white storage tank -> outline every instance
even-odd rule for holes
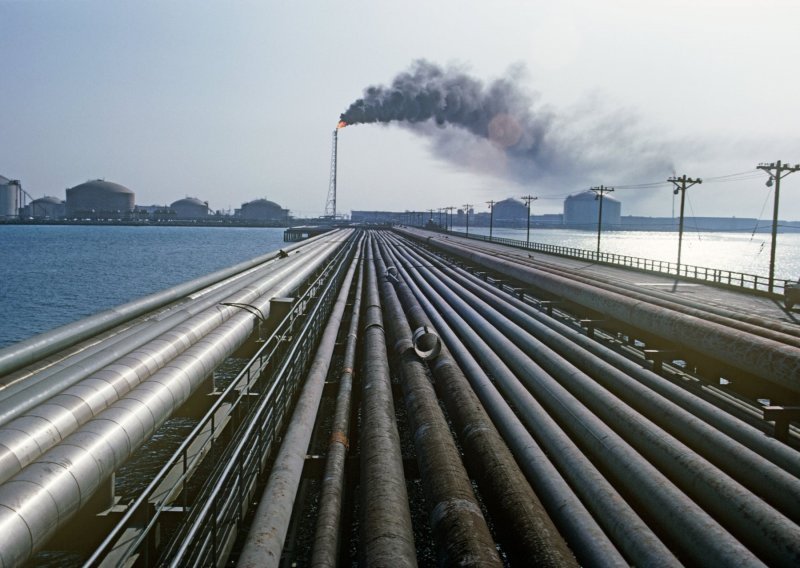
[[[208,217],[208,203],[195,198],[188,197],[174,202],[169,206],[175,213],[175,219],[186,220],[204,219]]]
[[[567,197],[564,202],[564,224],[576,228],[595,230],[597,227],[599,212],[599,198],[593,191],[589,190]],[[621,224],[621,202],[611,196],[603,195],[603,202],[602,223],[604,228],[610,228]]]
[[[106,219],[121,219],[130,217],[135,205],[135,196],[133,191],[119,184],[97,179],[89,181],[66,190],[66,217],[71,218]]]
[[[21,186],[18,180],[13,180],[0,176],[0,219],[15,219],[19,217],[19,210],[22,205],[22,191]]]

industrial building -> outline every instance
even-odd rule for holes
[[[265,199],[258,199],[242,204],[239,215],[243,219],[251,221],[283,221],[288,218],[289,210],[283,208],[276,203]]]
[[[64,218],[65,214],[66,205],[64,201],[56,197],[49,196],[45,196],[34,200],[21,210],[20,217],[32,219],[60,219]]]
[[[133,191],[119,184],[98,179],[89,181],[66,190],[66,217],[72,219],[76,218],[89,219],[121,219],[130,217],[135,207],[135,195]]]
[[[600,203],[599,197],[593,191],[586,191],[567,197],[564,202],[564,225],[576,228],[596,228],[598,223]],[[617,227],[621,224],[621,204],[619,200],[606,195],[603,199],[602,224],[605,228]]]
[[[169,206],[175,213],[174,219],[182,220],[194,220],[207,218],[209,210],[208,203],[196,198],[188,197],[175,201]]]
[[[15,219],[19,217],[19,210],[23,205],[23,192],[19,180],[13,180],[0,176],[0,219]]]

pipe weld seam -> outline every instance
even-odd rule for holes
[[[344,432],[340,431],[333,431],[329,441],[329,445],[332,445],[336,443],[339,443],[343,445],[346,451],[349,451],[349,440],[347,436]]]

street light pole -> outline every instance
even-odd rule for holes
[[[758,165],[758,169],[766,171],[770,176],[766,184],[769,188],[774,183],[775,187],[772,230],[772,234],[769,271],[768,290],[771,293],[774,289],[774,280],[777,234],[778,215],[779,207],[780,181],[785,176],[795,172],[800,171],[800,164],[792,165],[783,164],[779,159],[777,162],[768,164],[764,163]]]
[[[686,190],[693,185],[702,183],[702,179],[698,178],[696,179],[688,178],[685,174],[679,178],[672,177],[667,180],[675,185],[674,194],[681,193],[679,231],[679,237],[677,263],[677,276],[681,275],[680,274],[682,245],[682,238],[684,227],[684,216],[685,194]]]
[[[494,199],[486,202],[489,206],[490,212],[490,232],[489,237],[490,241],[492,239],[493,229],[493,208],[495,203]]]
[[[473,207],[473,204],[464,204],[463,206],[465,210],[466,218],[466,236],[468,236],[469,224],[469,212],[471,207]]]
[[[531,207],[531,201],[537,200],[539,197],[528,195],[521,198],[526,202],[527,208],[527,231],[526,240],[527,246],[529,246],[530,240],[530,229]]]
[[[602,220],[603,200],[605,193],[609,193],[614,191],[614,188],[607,188],[601,185],[601,186],[591,188],[589,189],[595,193],[595,200],[599,199],[598,227],[597,244],[597,251],[598,259],[599,261]]]

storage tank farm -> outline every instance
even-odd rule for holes
[[[66,217],[71,218],[106,219],[117,219],[129,217],[135,206],[135,195],[133,191],[119,184],[98,179],[99,180],[91,180],[66,190]]]
[[[23,205],[22,189],[18,180],[13,180],[0,176],[0,219],[16,219],[19,215],[19,210]]]

